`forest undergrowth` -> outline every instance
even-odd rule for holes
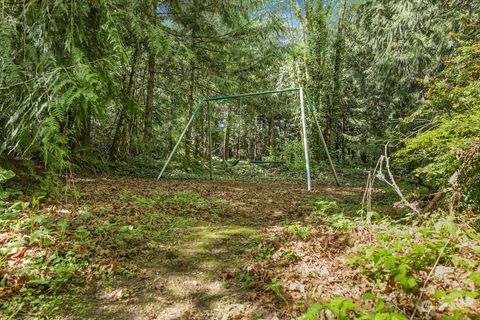
[[[399,222],[376,213],[373,222],[368,222],[362,217],[349,217],[335,201],[316,201],[316,210],[297,221],[289,221],[283,226],[272,227],[267,232],[270,236],[264,240],[251,260],[246,270],[258,284],[275,295],[277,304],[284,306],[296,315],[304,314],[301,319],[413,319],[419,318],[450,319],[477,319],[479,312],[479,236],[468,220],[448,218],[439,214],[430,216],[431,220],[412,218]],[[307,312],[302,311],[307,307]]]
[[[375,189],[372,198],[374,210],[367,218],[361,204],[364,188],[358,183],[337,187],[327,184],[315,185],[313,192],[307,192],[303,184],[297,182],[176,180],[156,181],[143,178],[104,176],[99,178],[78,178],[70,182],[75,186],[60,199],[20,194],[7,188],[2,191],[1,244],[1,316],[7,319],[32,319],[39,318],[62,319],[208,319],[409,319],[433,318],[440,319],[475,319],[479,313],[480,245],[476,221],[466,214],[453,217],[441,212],[427,216],[414,216],[401,205],[391,205],[398,200],[394,192],[386,188]]]

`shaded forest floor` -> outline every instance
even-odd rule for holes
[[[228,182],[208,181],[154,181],[145,179],[113,178],[97,181],[81,182],[76,185],[81,192],[89,195],[83,199],[92,207],[110,205],[109,212],[121,207],[120,214],[134,217],[139,214],[144,215],[146,211],[170,211],[176,218],[171,223],[172,233],[168,242],[151,241],[145,249],[137,252],[122,263],[132,268],[127,275],[114,278],[109,286],[95,289],[90,314],[98,318],[131,319],[215,319],[274,318],[277,314],[272,299],[253,290],[251,281],[244,270],[246,261],[264,237],[265,228],[279,225],[302,216],[313,209],[313,203],[320,197],[328,196],[344,200],[359,202],[362,190],[354,187],[338,188],[327,186],[317,186],[313,192],[307,192],[303,183]]]
[[[378,242],[371,226],[354,222],[358,216],[364,187],[352,185],[339,187],[315,184],[312,192],[307,192],[304,183],[290,182],[261,182],[156,180],[144,178],[102,176],[97,178],[75,179],[72,190],[63,201],[34,199],[29,203],[18,201],[6,211],[0,242],[4,249],[2,271],[6,280],[0,294],[7,302],[1,305],[0,314],[14,318],[45,317],[55,319],[287,319],[299,317],[315,302],[326,302],[325,298],[348,297],[366,309],[376,308],[363,302],[362,295],[374,292],[384,300],[386,305],[394,305],[398,312],[409,315],[415,308],[411,291],[402,292],[389,279],[381,290],[373,291],[376,281],[347,262],[354,246]],[[374,196],[376,206],[383,214],[397,216],[405,212],[391,206],[396,196],[377,189]],[[466,270],[444,267],[438,278],[455,277],[455,283],[441,283],[443,289],[461,287],[468,282]],[[478,312],[478,300],[464,298],[461,306]],[[449,312],[449,308],[439,302],[425,312]],[[435,247],[428,256],[431,265],[439,249]],[[478,255],[474,256],[469,251],[461,255],[478,262]],[[421,281],[428,273],[423,271],[415,276]],[[436,237],[429,232],[428,242]],[[421,247],[423,239],[414,239]],[[387,225],[387,233],[395,229]],[[445,238],[438,238],[441,247]],[[417,255],[413,261],[424,259]]]

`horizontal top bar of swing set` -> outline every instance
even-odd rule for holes
[[[288,88],[286,89],[274,90],[268,91],[249,93],[245,93],[241,94],[231,95],[218,96],[207,98],[204,100],[205,102],[210,101],[226,100],[245,97],[256,96],[272,94],[279,93],[289,92],[298,91],[302,89],[300,88]]]

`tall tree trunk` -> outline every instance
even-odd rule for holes
[[[240,154],[241,140],[241,136],[239,132],[237,136],[236,151],[236,159],[240,159]]]
[[[330,141],[335,140],[337,148],[342,150],[342,158],[344,158],[344,151],[345,145],[343,137],[346,113],[342,106],[340,97],[341,93],[341,65],[343,56],[344,46],[343,32],[344,28],[344,20],[346,8],[346,0],[342,0],[342,3],[338,23],[337,38],[335,44],[335,52],[334,69],[332,83],[332,105],[333,123],[331,123],[331,128],[336,127],[335,137],[331,137]]]
[[[188,110],[189,110],[188,115],[188,117],[187,121],[193,114],[193,113],[195,106],[194,98],[195,82],[195,64],[192,60],[192,62],[190,62],[190,81],[188,99],[188,105],[189,103]],[[187,131],[185,137],[185,155],[187,160],[190,160],[191,141],[192,137],[192,126],[190,126]]]
[[[145,109],[144,118],[144,124],[143,141],[147,156],[150,156],[152,140],[152,132],[154,112],[154,97],[155,77],[156,55],[154,51],[150,49],[148,60],[148,69],[147,92]]]
[[[202,115],[202,155],[203,159],[209,159],[208,137],[209,133],[208,116],[208,110],[204,109]]]
[[[125,137],[123,126],[127,111],[127,104],[128,98],[131,98],[133,91],[133,86],[135,73],[139,55],[140,51],[140,43],[137,43],[132,57],[132,61],[127,84],[126,85],[123,93],[126,99],[123,99],[124,103],[121,108],[119,117],[116,126],[114,135],[110,149],[109,154],[110,159],[113,160],[115,159],[118,151],[118,146],[121,141],[121,137]]]
[[[205,136],[204,119],[203,113],[204,115],[204,109],[201,110],[200,110],[196,120],[197,120],[198,132],[199,133],[195,135],[195,144],[194,148],[195,152],[194,157],[199,158],[203,156],[202,147],[203,137]]]
[[[224,143],[223,145],[224,149],[223,156],[223,161],[226,162],[228,160],[230,152],[230,143],[229,145],[230,137],[230,131],[231,113],[231,109],[229,106],[227,113],[227,117],[224,135]]]
[[[88,106],[84,121],[83,120],[82,126],[79,131],[79,135],[78,142],[80,147],[87,147],[90,145],[91,135],[92,112],[92,107]]]
[[[308,57],[307,43],[308,31],[309,7],[308,0],[303,0],[303,4],[304,10],[305,15],[302,14],[301,5],[299,0],[295,4],[295,14],[297,18],[300,23],[301,29],[301,33],[302,53],[303,61],[304,81],[302,81],[302,86],[305,86],[309,82]]]
[[[277,105],[273,108],[271,109],[269,125],[269,156],[275,156],[276,154],[275,135],[275,118]]]
[[[194,96],[195,90],[195,71],[196,67],[193,59],[191,59],[190,64],[190,74],[188,100],[188,111],[188,118],[192,117],[195,106]],[[191,33],[190,43],[191,47],[190,49],[195,53],[197,28],[196,23],[200,4],[199,0],[193,0],[194,19],[192,28]],[[192,133],[192,126],[190,126],[186,132],[185,141],[185,155],[188,162],[190,160],[190,156]]]
[[[172,150],[175,144],[174,137],[174,125],[175,117],[174,110],[171,106],[169,109],[170,115],[170,119],[168,127],[169,133],[168,150]]]

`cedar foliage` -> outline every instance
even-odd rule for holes
[[[479,149],[480,143],[480,42],[478,37],[479,25],[472,24],[462,42],[446,62],[446,67],[429,81],[425,104],[411,115],[406,122],[411,123],[417,123],[420,128],[417,133],[405,140],[405,145],[397,154],[404,163],[414,162],[416,172],[426,177],[428,182],[437,188],[442,188],[452,187],[457,194],[464,199],[456,199],[469,204],[477,209],[480,202],[480,173],[479,169],[480,157]],[[455,182],[449,181],[453,175],[457,176]]]

